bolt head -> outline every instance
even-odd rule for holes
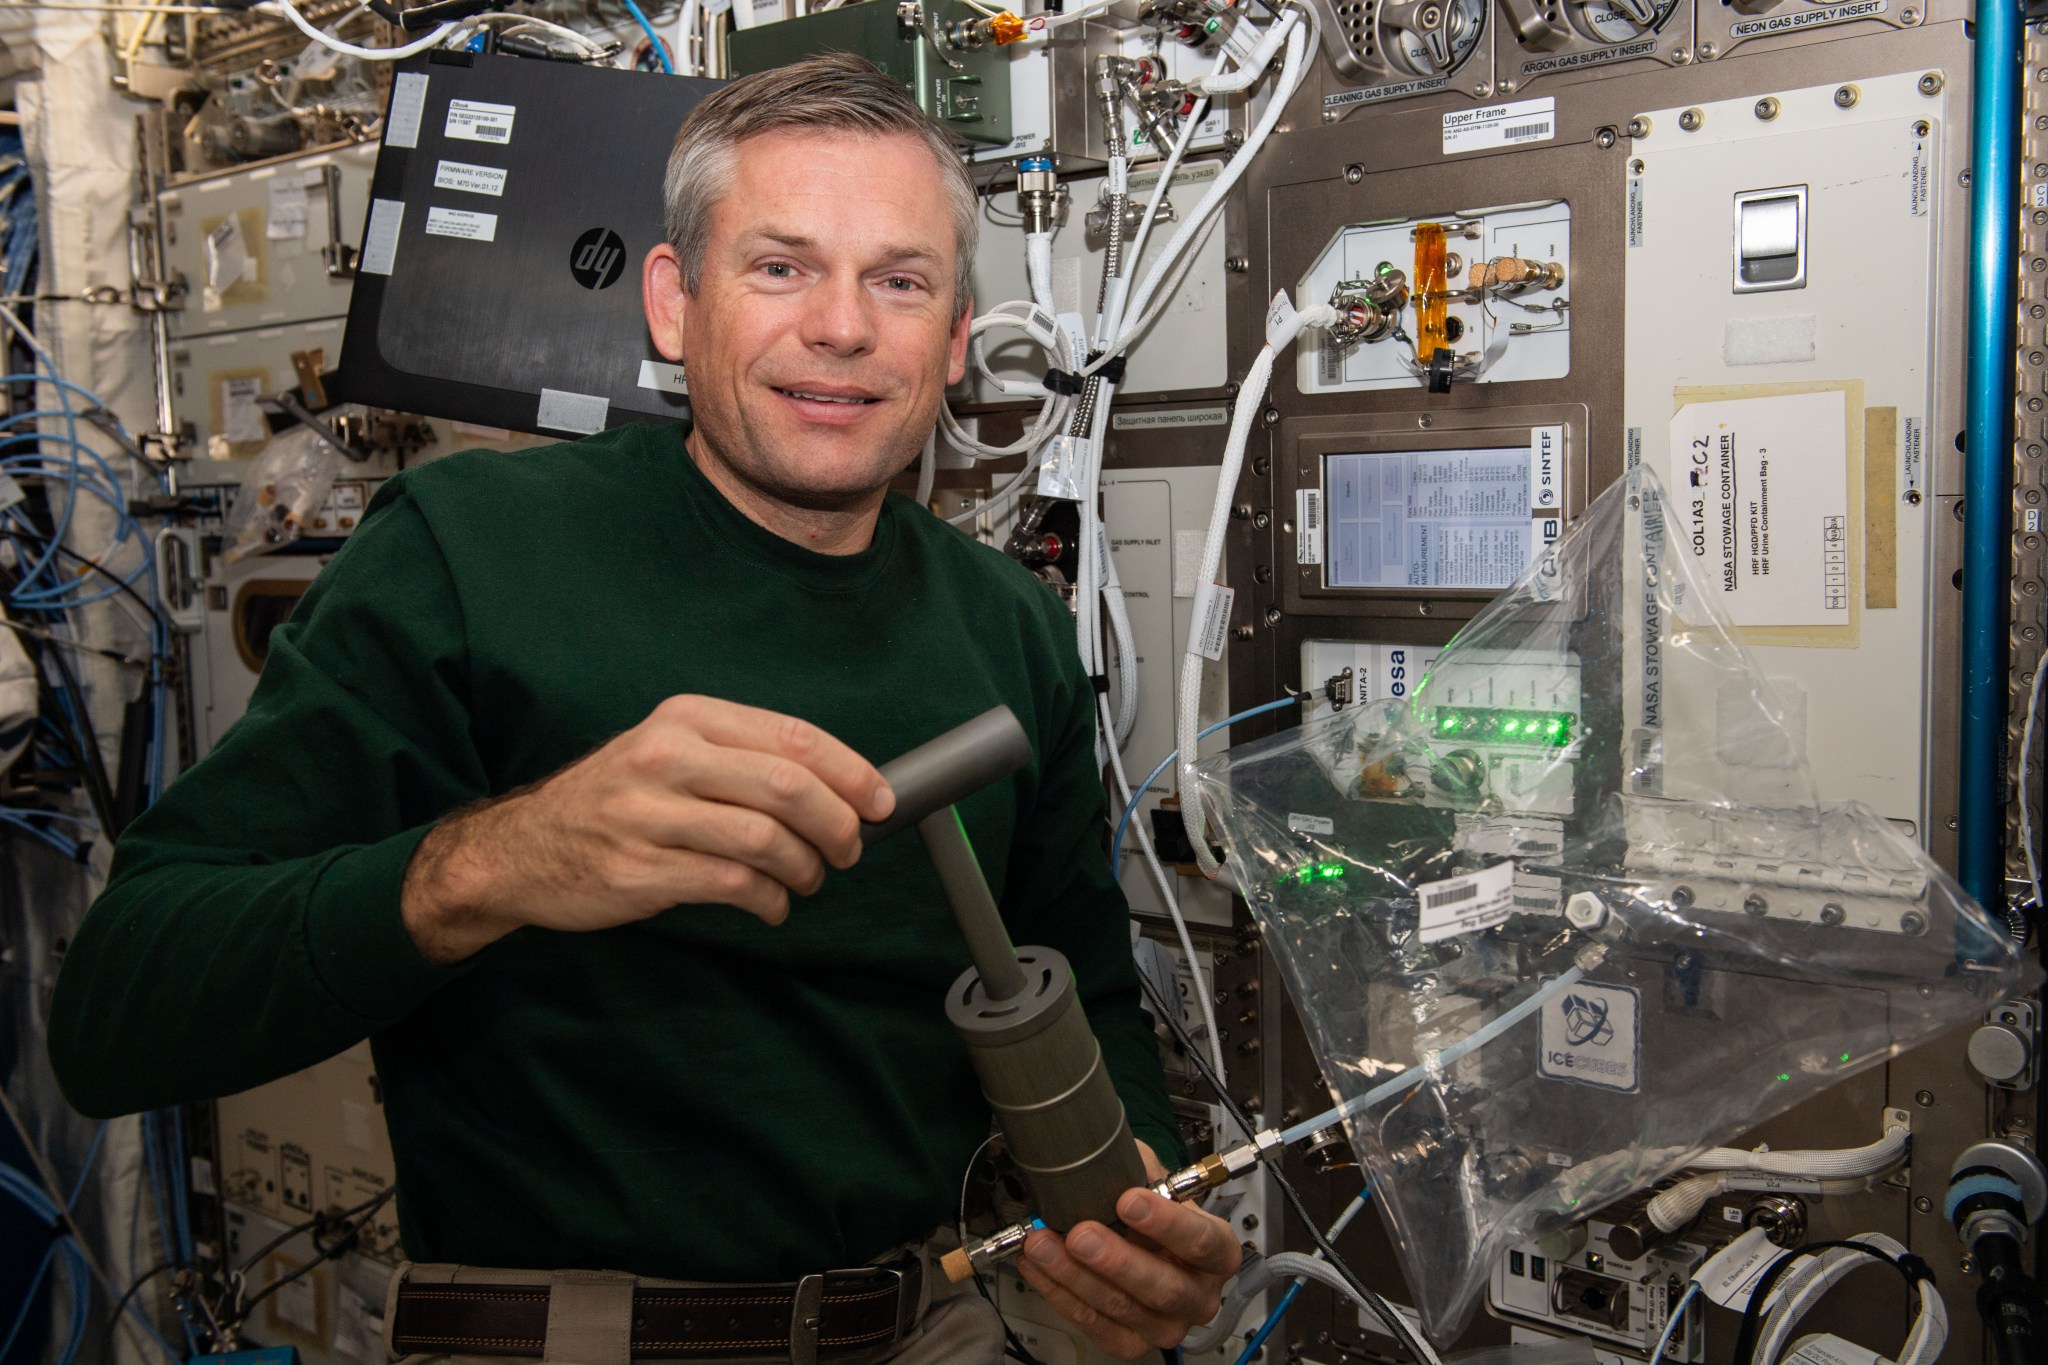
[[[1619,139],[1615,129],[1609,127],[1604,127],[1596,132],[1595,139],[1596,145],[1602,149],[1611,149]]]
[[[1838,904],[1829,903],[1822,906],[1820,912],[1821,923],[1832,926],[1842,924],[1846,918],[1845,908]]]
[[[1936,1102],[1933,1092],[1923,1089],[1915,1093],[1915,1102],[1920,1108],[1932,1108]]]
[[[1359,164],[1346,165],[1344,174],[1347,183],[1355,185],[1361,182],[1365,174],[1363,166]]]
[[[1920,11],[1913,7],[1906,7],[1900,11],[1900,20],[1903,25],[1910,26],[1918,24],[1921,18]]]
[[[1833,102],[1838,108],[1847,109],[1854,107],[1860,101],[1860,91],[1855,85],[1849,84],[1838,88],[1833,94]]]
[[[1473,88],[1473,94],[1477,97],[1484,98],[1489,96],[1494,92],[1491,83],[1483,81],[1476,84]]]
[[[1693,890],[1688,885],[1678,885],[1673,888],[1668,899],[1673,905],[1682,909],[1689,907],[1694,903],[1695,896]]]
[[[1699,60],[1710,61],[1715,59],[1718,55],[1718,48],[1711,42],[1699,44],[1698,53]]]
[[[1675,65],[1687,65],[1692,61],[1693,55],[1690,49],[1682,47],[1674,49],[1670,57]]]
[[[1681,115],[1679,121],[1681,129],[1687,131],[1696,131],[1703,125],[1704,119],[1703,111],[1697,108],[1692,108],[1684,111]]]
[[[1924,1214],[1932,1212],[1934,1206],[1932,1199],[1924,1195],[1914,1199],[1914,1206],[1917,1212]]]
[[[1781,102],[1774,97],[1764,97],[1756,102],[1754,109],[1755,117],[1761,121],[1770,121],[1776,118],[1781,110]]]
[[[1499,93],[1505,95],[1514,93],[1518,86],[1517,82],[1511,79],[1504,79],[1499,84]]]
[[[1916,137],[1927,137],[1931,132],[1931,126],[1926,120],[1920,120],[1913,123],[1912,130]]]
[[[1924,96],[1932,96],[1941,92],[1945,86],[1945,79],[1942,73],[1931,71],[1922,75],[1917,83],[1917,87]]]
[[[1907,911],[1901,915],[1900,920],[1901,931],[1909,935],[1918,935],[1926,931],[1927,923],[1925,916],[1916,911]]]
[[[1326,110],[1321,113],[1321,121],[1326,124],[1337,122],[1338,114],[1336,110]]]
[[[1744,898],[1743,907],[1745,912],[1752,916],[1760,917],[1768,914],[1768,903],[1765,897],[1756,893],[1752,893]]]
[[[1629,121],[1627,128],[1628,136],[1633,139],[1639,139],[1647,137],[1651,130],[1651,122],[1647,117],[1637,116]]]

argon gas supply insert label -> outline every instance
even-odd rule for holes
[[[1419,938],[1426,944],[1499,925],[1511,915],[1515,865],[1509,860],[1475,873],[1418,885],[1419,917]]]

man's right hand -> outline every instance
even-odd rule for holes
[[[826,866],[849,868],[860,856],[859,823],[884,819],[894,808],[895,796],[874,767],[841,742],[803,720],[700,695],[665,700],[645,721],[542,782],[450,816],[422,839],[404,879],[401,905],[406,928],[429,961],[451,965],[525,924],[565,931],[594,931],[644,919],[678,904],[731,904],[776,925],[788,917],[791,893],[809,895],[822,884]]]

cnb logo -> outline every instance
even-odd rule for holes
[[[581,235],[573,245],[571,263],[572,275],[581,286],[593,290],[601,290],[614,284],[622,273],[625,255],[624,244],[617,234],[606,228],[593,228]]]
[[[1610,1004],[1602,998],[1568,994],[1562,1002],[1560,1008],[1565,1024],[1568,1046],[1604,1046],[1614,1038],[1615,1030],[1608,1018]]]

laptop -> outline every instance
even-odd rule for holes
[[[398,63],[367,213],[340,361],[331,392],[340,399],[451,420],[560,436],[584,435],[633,421],[688,421],[682,370],[654,351],[642,312],[641,263],[663,237],[662,181],[675,133],[689,110],[722,82],[511,56],[435,51]]]

